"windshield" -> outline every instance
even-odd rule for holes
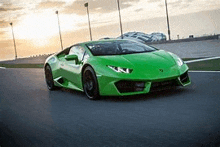
[[[130,41],[110,41],[108,42],[95,42],[86,44],[87,46],[90,50],[94,56],[114,55],[131,54],[136,53],[151,52],[157,50],[157,49],[151,47],[141,43]]]

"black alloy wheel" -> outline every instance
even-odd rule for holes
[[[83,72],[83,88],[85,93],[90,100],[94,100],[99,98],[99,92],[97,79],[94,71],[90,66],[87,66]]]
[[[55,87],[53,77],[51,69],[49,65],[46,65],[45,70],[45,78],[47,86],[49,90],[55,90],[56,86]]]

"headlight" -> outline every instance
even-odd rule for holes
[[[174,59],[176,62],[178,66],[182,66],[184,62],[183,62],[181,58],[174,54],[170,52],[168,52]]]
[[[183,65],[183,63],[182,59],[178,57],[176,62],[177,62],[178,65],[181,66]]]
[[[130,73],[134,70],[127,68],[117,67],[113,66],[106,66],[108,67],[114,71],[120,73]]]

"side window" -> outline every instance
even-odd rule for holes
[[[75,46],[71,47],[71,48],[69,52],[69,55],[73,55],[73,54],[77,55],[79,60],[81,61],[83,57],[85,51],[83,47],[79,46]]]
[[[67,48],[65,49],[57,55],[58,58],[65,57],[63,56],[68,55],[70,48]]]

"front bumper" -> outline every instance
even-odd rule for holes
[[[190,84],[191,83],[190,79],[188,75],[188,71],[185,72],[177,76],[170,77],[159,79],[150,80],[148,79],[122,79],[113,77],[99,76],[98,78],[100,95],[105,96],[122,96],[139,94],[143,94],[148,93],[154,91],[166,89],[171,87],[182,86],[186,86]]]

